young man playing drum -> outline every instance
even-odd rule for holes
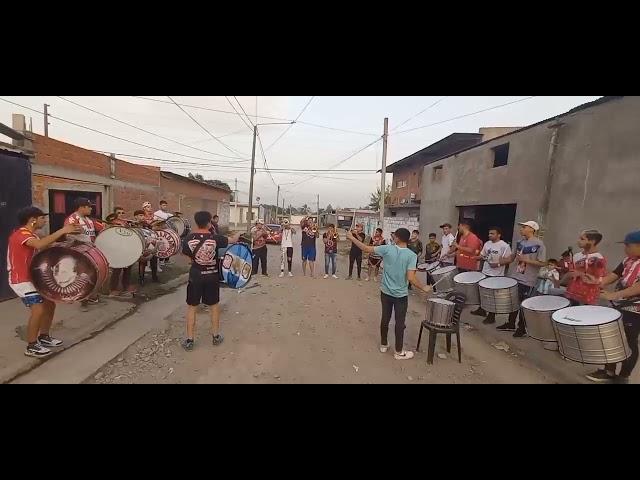
[[[131,266],[124,268],[112,268],[110,282],[110,296],[128,297],[132,297],[134,290],[130,287],[131,277]],[[114,212],[106,218],[108,224],[115,226],[127,227],[129,223],[125,218],[125,210],[121,207],[115,207]],[[120,283],[121,281],[122,289],[119,289]]]
[[[456,257],[456,264],[459,272],[480,271],[480,263],[477,259],[483,247],[482,242],[471,230],[471,220],[465,220],[460,221],[458,229],[460,236],[459,241],[452,244],[449,251],[451,253],[455,253]]]
[[[595,230],[588,230],[581,233],[577,243],[580,250],[573,258],[573,262],[569,267],[569,271],[561,280],[559,284],[568,286],[565,296],[571,301],[573,305],[596,305],[599,303],[600,291],[600,286],[599,281],[591,281],[590,277],[597,279],[606,276],[607,263],[605,258],[598,250],[598,246],[604,236],[599,232]]]
[[[417,255],[407,248],[410,237],[410,233],[407,229],[401,228],[395,232],[396,240],[396,245],[384,245],[375,247],[366,245],[355,238],[351,231],[347,233],[347,238],[365,252],[374,253],[382,257],[385,265],[381,290],[382,317],[381,322],[381,342],[380,349],[381,353],[385,353],[389,350],[388,339],[388,331],[392,313],[395,317],[395,350],[394,359],[399,360],[408,360],[414,357],[413,352],[404,350],[404,335],[406,316],[408,305],[408,283],[412,284],[418,289],[428,293],[433,290],[431,286],[422,285],[416,276]]]
[[[440,263],[442,267],[450,266],[454,264],[454,251],[450,247],[455,243],[456,237],[451,233],[452,228],[451,224],[447,223],[440,226],[443,232],[441,243],[442,247],[440,255]]]
[[[616,283],[615,292],[605,292],[601,294],[602,299],[612,302],[615,307],[622,312],[622,318],[628,343],[631,350],[631,356],[626,360],[622,362],[620,371],[616,377],[616,364],[606,365],[604,370],[600,370],[586,376],[592,381],[602,383],[627,383],[637,363],[640,354],[638,342],[640,334],[640,231],[635,231],[627,235],[624,241],[626,258],[617,267],[613,272],[603,277],[597,278],[588,275],[589,280],[598,283],[603,287]]]
[[[197,228],[183,240],[183,246],[182,253],[189,258],[191,264],[186,302],[188,306],[187,311],[186,338],[182,345],[185,350],[189,351],[193,350],[195,337],[196,315],[199,305],[203,304],[210,307],[213,345],[220,345],[223,341],[223,337],[220,331],[220,287],[218,255],[218,248],[227,248],[230,242],[237,243],[239,235],[232,239],[222,236],[210,234],[210,230],[212,217],[210,213],[205,211],[195,213],[194,218]]]
[[[510,276],[518,282],[518,294],[520,303],[531,296],[537,282],[538,274],[541,267],[546,266],[546,249],[544,243],[535,235],[539,230],[539,226],[537,222],[533,221],[528,221],[523,223],[519,223],[522,239],[517,242],[516,253],[512,253],[508,263],[516,261],[517,264],[514,272],[510,272]],[[514,338],[526,337],[526,323],[523,315],[518,312],[514,312],[509,315],[508,322],[496,328],[503,331],[515,331]],[[519,315],[520,319],[516,329],[516,322]]]
[[[22,301],[24,305],[30,309],[27,331],[27,340],[28,344],[24,354],[33,357],[44,357],[52,353],[47,347],[60,347],[63,342],[50,336],[50,330],[54,317],[56,304],[43,298],[37,291],[32,282],[30,267],[31,262],[37,251],[49,246],[68,234],[82,234],[82,227],[77,224],[67,224],[63,228],[44,238],[39,238],[36,232],[44,227],[47,221],[46,214],[36,207],[26,207],[18,212],[18,218],[19,228],[10,235],[8,242],[7,260],[10,287]]]
[[[168,211],[168,203],[164,200],[159,201],[159,209],[153,215],[154,221],[165,221],[174,215]],[[166,265],[171,265],[170,258],[160,259],[160,263]]]

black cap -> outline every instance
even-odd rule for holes
[[[76,208],[87,206],[94,206],[94,205],[88,198],[82,197],[80,197],[75,200],[74,205],[75,203]]]
[[[27,206],[29,207],[25,207],[18,211],[17,216],[20,225],[25,225],[30,218],[36,218],[48,215],[48,214],[44,212],[40,209],[36,207],[32,206]]]

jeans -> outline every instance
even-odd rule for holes
[[[640,334],[640,314],[636,314],[632,312],[622,311],[624,328],[628,343],[632,353],[630,357],[621,363],[622,367],[619,374],[620,377],[628,378],[631,374],[637,363],[640,354],[638,342]],[[616,368],[616,364],[608,364],[604,368],[611,372],[615,373]]]
[[[354,263],[357,263],[357,268],[358,278],[361,278],[362,263],[363,255],[361,249],[357,252],[350,252],[349,261],[349,277],[352,277]]]
[[[382,316],[381,323],[381,345],[385,346],[388,345],[388,332],[392,314],[394,312],[395,320],[395,347],[396,353],[403,352],[405,323],[408,306],[408,297],[404,297],[398,298],[387,295],[381,291]]]
[[[258,271],[258,266],[260,262],[261,267],[261,271],[263,275],[267,275],[267,254],[268,252],[266,244],[265,246],[259,248],[252,251],[254,255],[253,262],[253,270],[252,274],[255,275]]]
[[[325,274],[329,275],[329,267],[331,263],[332,269],[331,273],[334,275],[336,274],[336,267],[337,253],[325,253]]]

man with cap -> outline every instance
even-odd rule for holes
[[[443,230],[443,234],[441,243],[440,262],[442,267],[449,266],[453,265],[454,261],[454,255],[453,251],[454,250],[450,251],[450,247],[455,243],[455,236],[451,233],[452,227],[450,223],[445,223],[439,227]]]
[[[616,377],[616,364],[607,364],[604,370],[599,370],[586,376],[592,381],[602,383],[628,383],[631,374],[637,363],[639,356],[638,340],[640,333],[640,231],[635,231],[627,235],[624,241],[626,257],[612,273],[600,278],[589,277],[591,281],[596,281],[603,287],[616,284],[614,292],[606,291],[601,294],[602,299],[612,302],[614,306],[622,312],[622,318],[628,343],[632,353],[628,359],[622,362],[620,371]]]
[[[268,276],[267,269],[267,256],[268,252],[266,242],[267,237],[268,239],[268,233],[264,225],[264,220],[258,219],[255,226],[252,230],[253,248],[253,275],[257,274],[258,270],[258,266],[260,263],[263,276]]]
[[[515,271],[510,272],[510,276],[518,281],[518,294],[520,303],[529,298],[536,284],[540,268],[547,265],[546,260],[546,249],[544,244],[536,235],[540,228],[537,222],[533,221],[526,221],[528,222],[519,223],[522,239],[518,241],[514,252],[509,259],[510,263],[516,262],[516,266]],[[518,312],[514,312],[509,315],[508,322],[496,328],[503,331],[515,331],[513,337],[518,338],[526,336],[526,326],[524,316]],[[520,319],[516,329],[516,321],[519,315]]]

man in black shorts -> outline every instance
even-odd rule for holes
[[[191,268],[189,274],[189,282],[187,288],[187,323],[186,327],[187,335],[182,345],[185,350],[190,351],[194,348],[195,331],[197,307],[201,304],[211,307],[210,311],[212,327],[213,345],[220,345],[224,338],[220,333],[220,310],[219,306],[220,294],[220,287],[218,269],[218,258],[217,254],[218,248],[227,248],[228,244],[237,242],[237,238],[233,239],[218,235],[214,235],[210,232],[212,217],[210,213],[205,211],[195,213],[194,218],[197,228],[183,240],[183,248],[182,253],[191,260]]]

